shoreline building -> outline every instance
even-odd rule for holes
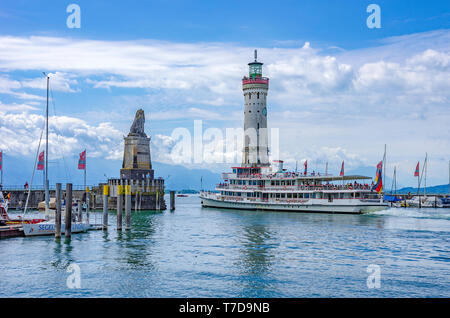
[[[145,118],[145,112],[140,108],[136,113],[135,118],[128,134],[124,139],[124,150],[122,167],[119,179],[109,179],[108,182],[110,194],[110,207],[112,208],[117,205],[118,185],[131,185],[131,195],[132,201],[131,206],[136,210],[165,210],[166,206],[164,198],[164,180],[161,178],[154,178],[154,171],[152,168],[150,146],[150,142],[151,138],[147,136],[144,130]]]
[[[262,69],[263,63],[257,61],[257,53],[255,49],[255,60],[249,64],[249,75],[242,78],[242,85],[244,100],[244,141],[243,154],[241,166],[232,167],[232,173],[223,173],[222,177],[224,181],[216,186],[215,192],[205,191],[200,192],[201,203],[203,207],[227,208],[235,209],[287,211],[298,212],[358,213],[375,211],[387,208],[388,204],[383,202],[382,196],[370,185],[361,181],[373,178],[357,175],[345,176],[342,169],[341,176],[333,176],[327,173],[321,175],[316,173],[308,174],[306,168],[304,172],[290,172],[283,168],[283,160],[275,160],[272,165],[269,160],[269,154],[267,124],[267,97],[269,86],[269,78],[263,77]]]

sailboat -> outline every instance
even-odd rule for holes
[[[56,231],[56,224],[54,219],[55,215],[55,210],[51,210],[49,205],[50,199],[49,191],[48,168],[48,121],[49,114],[48,110],[49,94],[49,81],[50,77],[44,73],[46,77],[47,81],[47,93],[46,116],[46,139],[45,174],[44,180],[45,194],[45,212],[47,221],[34,224],[30,223],[23,223],[22,225],[25,236],[54,235]],[[89,223],[83,223],[72,219],[71,228],[72,233],[86,232],[91,227]],[[65,223],[61,223],[61,233],[65,233]],[[24,212],[25,214],[27,209],[29,194],[30,196],[30,190],[29,190]],[[29,188],[31,190],[31,183]]]

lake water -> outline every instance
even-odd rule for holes
[[[0,240],[0,297],[450,297],[450,209],[392,209],[368,215],[319,214],[245,211],[201,208],[199,197],[178,198],[175,212],[132,212],[132,231],[117,232],[115,213],[109,212],[109,231],[93,231],[82,234],[73,234],[72,239],[56,241],[54,237],[12,238]],[[68,267],[71,263],[79,266],[81,289],[67,288]],[[380,288],[367,288],[368,265],[378,265],[380,270]],[[102,217],[98,211],[97,221]]]

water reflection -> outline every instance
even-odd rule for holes
[[[55,238],[54,242],[53,253],[53,257],[51,258],[50,265],[60,270],[64,270],[73,260],[72,252],[73,248],[72,241],[70,237],[64,237],[62,238]]]
[[[253,224],[242,227],[242,232],[241,247],[238,263],[239,270],[241,274],[241,280],[244,284],[242,292],[244,295],[248,295],[252,293],[256,296],[264,289],[268,289],[269,285],[268,275],[271,271],[272,261],[274,256],[272,250],[275,246],[271,245],[270,242],[272,239],[272,234],[265,225],[259,224]]]
[[[152,248],[154,245],[154,241],[153,237],[157,221],[156,221],[151,212],[141,211],[132,214],[131,230],[123,230],[122,232],[118,232],[117,240],[119,247],[118,253],[120,254],[120,259],[124,261],[130,267],[134,269],[139,268],[149,270],[153,270],[155,266],[151,259],[152,253]]]

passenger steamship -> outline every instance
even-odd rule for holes
[[[363,182],[371,180],[370,176],[348,175],[334,176],[325,174],[301,172],[288,172],[283,167],[283,161],[277,160],[271,165],[268,158],[268,140],[267,133],[260,133],[267,128],[267,112],[266,101],[270,79],[262,76],[262,63],[257,61],[257,54],[255,50],[255,61],[249,64],[249,76],[242,79],[245,104],[244,117],[244,131],[255,129],[256,144],[246,135],[244,139],[243,160],[241,166],[232,168],[232,172],[222,174],[224,182],[216,186],[216,192],[202,191],[200,196],[203,207],[229,208],[235,209],[310,212],[346,213],[363,213],[386,209],[389,205],[383,202],[382,197],[379,192],[374,191],[375,185]],[[381,179],[380,163],[377,169],[377,188],[380,192]]]

